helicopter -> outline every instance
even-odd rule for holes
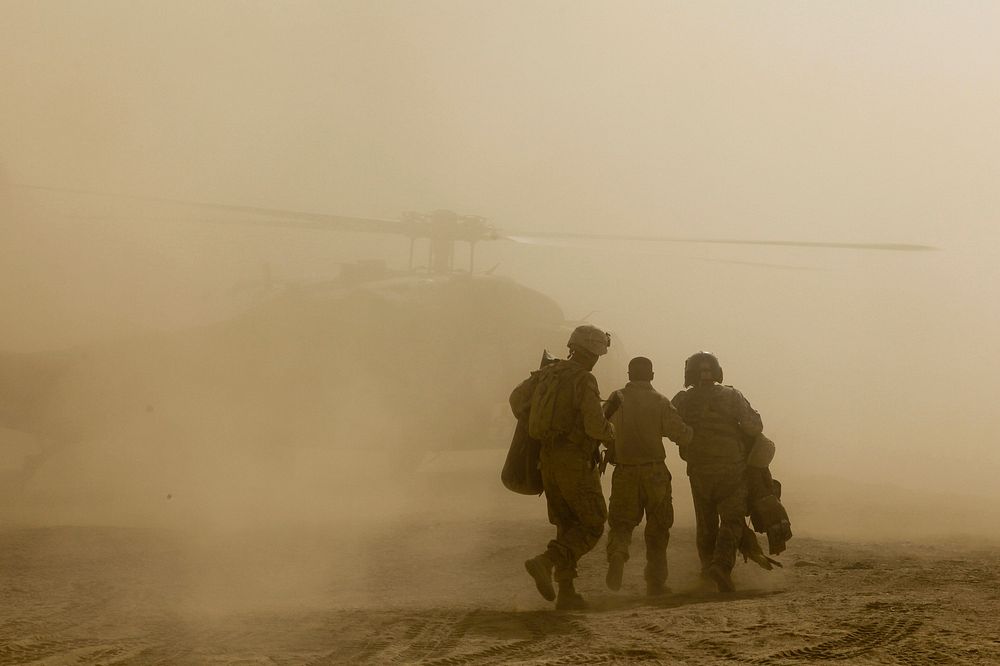
[[[41,453],[27,458],[21,476],[27,478],[58,451],[117,435],[143,441],[183,441],[196,449],[239,455],[255,452],[278,458],[299,447],[338,448],[354,451],[383,451],[402,468],[410,468],[434,452],[505,447],[513,427],[506,403],[507,394],[528,372],[544,350],[560,350],[575,324],[552,298],[510,278],[475,270],[475,247],[482,242],[532,243],[569,238],[664,243],[708,243],[902,251],[933,250],[923,245],[835,243],[505,231],[484,217],[445,210],[403,213],[399,219],[364,218],[296,210],[115,194],[114,198],[172,211],[169,216],[216,216],[204,222],[389,235],[409,240],[409,261],[405,270],[390,269],[379,259],[345,264],[336,278],[273,290],[237,316],[182,331],[148,333],[55,352],[0,353],[0,426],[42,441]],[[609,359],[596,368],[599,381],[612,377],[628,359],[615,334]],[[33,192],[104,198],[105,193],[23,185]],[[468,265],[457,266],[456,246],[468,244]],[[416,250],[426,243],[426,257],[420,266]]]

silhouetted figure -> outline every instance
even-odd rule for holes
[[[556,609],[581,609],[587,606],[574,587],[578,560],[595,546],[603,532],[607,511],[597,467],[599,443],[613,440],[613,428],[603,415],[597,380],[591,372],[599,357],[607,352],[610,342],[608,334],[593,326],[583,325],[573,331],[568,342],[569,358],[547,365],[516,387],[509,398],[512,411],[518,419],[528,418],[529,435],[541,442],[540,463],[549,520],[558,530],[544,553],[525,561],[525,567],[533,579],[540,594],[547,600],[556,600]],[[553,575],[558,587],[558,599],[553,586]]]
[[[652,362],[646,357],[635,357],[628,364],[629,381],[625,387],[611,394],[604,410],[615,428],[615,441],[607,453],[608,461],[614,465],[608,522],[610,528],[607,546],[608,568],[605,584],[612,590],[620,590],[625,562],[629,559],[629,548],[634,528],[646,517],[644,536],[646,551],[645,576],[647,595],[661,595],[668,591],[665,585],[668,574],[666,551],[674,518],[672,502],[671,475],[665,463],[665,453],[662,437],[666,436],[679,445],[687,446],[692,439],[693,429],[686,425],[667,397],[655,390],[651,383],[654,376]]]
[[[672,402],[686,423],[694,428],[694,437],[689,445],[680,447],[681,458],[686,461],[695,510],[697,547],[703,575],[714,581],[721,592],[734,591],[731,575],[737,549],[741,541],[747,510],[748,491],[746,476],[747,451],[745,441],[761,433],[763,428],[760,416],[736,388],[722,385],[723,373],[718,359],[709,352],[699,352],[686,359],[684,374],[685,390],[678,393]]]

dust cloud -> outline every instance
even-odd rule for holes
[[[421,593],[452,592],[477,576],[462,554],[487,552],[516,566],[524,554],[496,541],[509,520],[545,521],[542,500],[513,496],[499,487],[498,472],[513,425],[505,398],[546,349],[561,354],[570,327],[584,319],[613,331],[613,353],[597,366],[603,393],[621,387],[630,355],[653,358],[658,390],[670,396],[680,389],[683,359],[701,348],[718,353],[727,377],[763,415],[798,536],[909,540],[961,536],[996,540],[1000,430],[990,400],[1000,392],[996,284],[999,71],[994,6],[915,7],[911,4],[766,6],[580,3],[131,3],[6,2],[0,10],[0,303],[0,526],[103,526],[158,531],[147,551],[181,554],[159,571],[188,580],[176,603],[205,609],[321,598],[334,586],[349,604],[380,597],[365,586],[419,569]],[[100,193],[398,219],[402,211],[446,208],[487,217],[502,230],[751,240],[926,244],[938,251],[916,252],[583,240],[478,243],[474,276],[405,276],[409,238],[246,224],[238,215]],[[670,450],[679,527],[693,524],[682,463]],[[351,270],[372,259],[389,267],[384,279],[350,282]],[[85,531],[47,540],[46,549],[86,552]],[[451,523],[479,526],[455,541]]]

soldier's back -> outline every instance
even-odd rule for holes
[[[576,404],[576,385],[589,372],[578,364],[569,360],[560,360],[538,371],[537,380],[531,400],[531,407],[529,417],[529,432],[533,438],[542,440],[570,433],[578,420]]]
[[[745,467],[745,445],[734,404],[743,397],[733,386],[714,384],[709,386],[692,387],[678,393],[673,403],[685,422],[694,429],[694,437],[685,455],[689,473],[720,474],[741,473]]]

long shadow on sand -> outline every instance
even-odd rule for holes
[[[581,623],[584,617],[603,613],[643,609],[668,609],[703,604],[729,603],[740,600],[760,599],[782,594],[784,591],[760,590],[745,590],[725,595],[696,591],[670,595],[653,599],[643,596],[601,595],[588,597],[590,608],[585,611],[566,612],[550,610],[517,611],[477,610],[467,615],[467,632],[506,640],[517,639],[537,638],[542,634],[549,636],[557,635],[589,633]]]
[[[614,595],[588,595],[588,602],[590,606],[586,613],[594,613],[636,609],[646,607],[665,609],[704,604],[729,603],[733,601],[752,599],[759,599],[782,594],[785,590],[760,590],[748,589],[726,594],[721,594],[714,591],[702,590],[693,590],[657,597]]]
[[[419,661],[427,666],[447,666],[477,663],[505,663],[509,661],[542,661],[553,664],[640,662],[659,661],[663,656],[659,650],[648,645],[648,638],[629,645],[608,645],[601,626],[604,621],[593,617],[606,613],[645,609],[652,611],[701,604],[724,603],[742,599],[754,599],[772,596],[781,592],[749,590],[725,596],[705,593],[680,594],[650,601],[647,597],[607,596],[590,597],[591,609],[583,612],[563,612],[551,610],[505,611],[483,609],[471,611],[447,627],[447,636],[434,636],[434,641],[412,641],[402,657]],[[450,651],[461,644],[478,649],[466,649],[442,656],[444,646]]]

